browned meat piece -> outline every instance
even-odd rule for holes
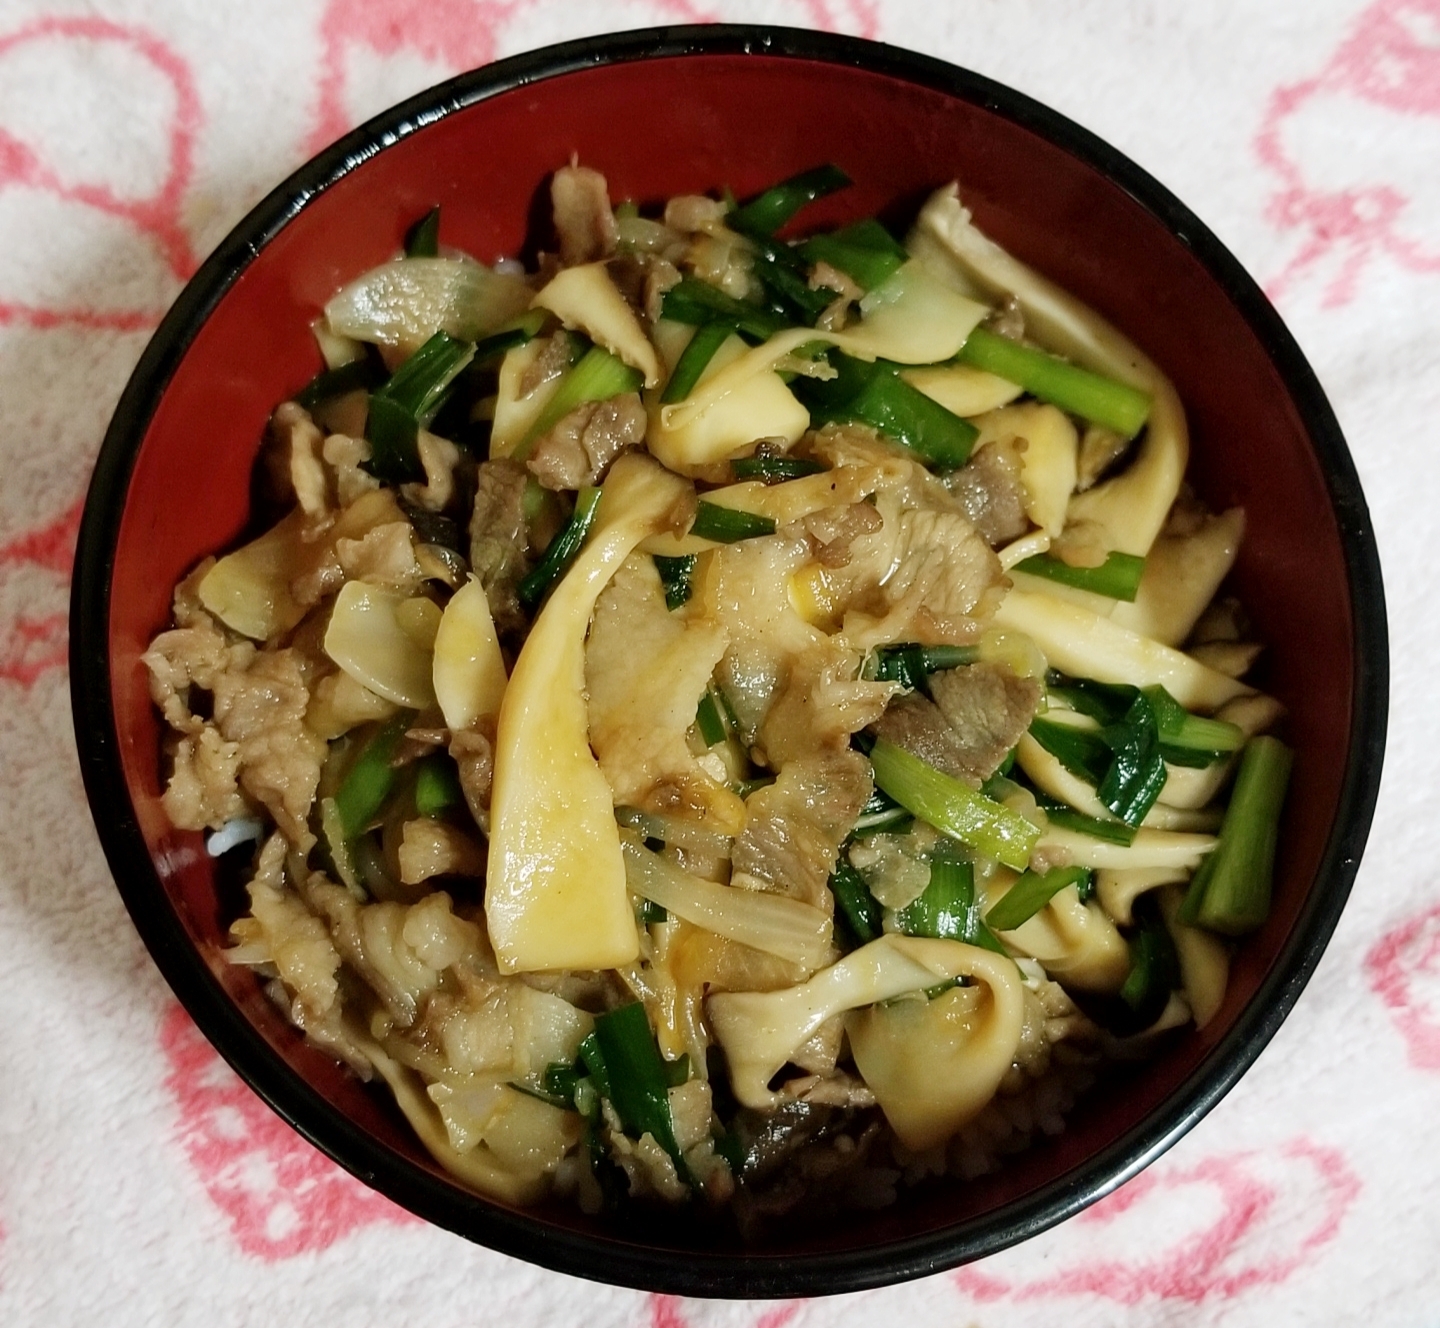
[[[970,772],[964,744],[934,702],[916,691],[896,698],[872,728],[876,736],[905,750],[942,772],[971,784],[978,782]]]
[[[551,196],[555,227],[559,238],[561,260],[567,267],[599,260],[614,252],[618,238],[618,232],[604,176],[593,170],[573,164],[556,171],[551,184]]]
[[[959,738],[966,754],[968,773],[978,781],[989,777],[1026,731],[1044,691],[1037,679],[1020,677],[1003,665],[982,661],[972,665],[930,675],[930,692],[937,706]]]
[[[607,262],[606,271],[612,282],[625,300],[636,310],[643,309],[645,287],[649,264],[648,255],[626,253],[618,255]]]
[[[287,649],[259,654],[245,672],[226,672],[216,679],[214,690],[214,720],[222,738],[238,744],[240,786],[252,797],[265,805],[289,840],[305,851],[314,841],[305,823],[319,782],[321,764],[327,753],[327,744],[303,723],[309,699],[304,660],[296,651]]]
[[[862,501],[845,507],[825,508],[804,518],[803,523],[806,532],[818,545],[814,555],[817,562],[828,568],[845,567],[851,560],[851,544],[859,537],[878,531],[883,526],[883,519],[874,504]]]
[[[483,828],[487,827],[493,775],[493,760],[494,752],[492,736],[476,730],[463,730],[452,735],[448,751],[457,764],[460,783],[468,806],[477,824]]]
[[[521,463],[505,459],[483,462],[477,469],[477,490],[469,529],[471,567],[484,586],[497,629],[504,634],[524,629],[527,622],[518,599],[518,585],[532,567],[523,502],[528,472]]]
[[[631,392],[599,402],[587,402],[570,412],[536,442],[525,465],[544,487],[555,491],[572,490],[597,483],[617,455],[627,447],[639,445],[645,438],[647,416],[638,394]]]
[[[662,314],[664,295],[681,280],[681,272],[669,259],[656,257],[650,260],[643,295],[643,310],[652,323],[658,321]]]
[[[992,547],[1008,542],[1025,533],[1030,524],[1025,508],[1025,491],[1021,482],[1023,441],[1011,438],[982,447],[966,465],[947,478],[946,486],[961,503],[974,526]]]
[[[873,789],[870,763],[857,753],[848,749],[788,764],[774,783],[753,793],[747,801],[747,821],[743,833],[736,839],[732,853],[732,884],[782,893],[828,911],[832,906],[827,884],[840,847]]]
[[[219,678],[230,670],[243,671],[255,656],[255,649],[248,641],[231,645],[206,614],[195,614],[191,626],[174,629],[156,637],[142,659],[150,674],[150,694],[168,722],[177,731],[193,734],[202,729],[203,721],[192,714],[190,691],[192,686],[208,692],[214,689]]]

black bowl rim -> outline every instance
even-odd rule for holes
[[[126,907],[162,974],[217,1051],[283,1119],[352,1174],[421,1217],[488,1247],[567,1274],[660,1293],[734,1297],[811,1296],[868,1289],[948,1269],[1034,1236],[1114,1190],[1171,1147],[1225,1095],[1268,1043],[1314,971],[1351,889],[1374,811],[1385,744],[1388,703],[1388,635],[1378,552],[1362,490],[1339,426],[1313,371],[1266,296],[1212,232],[1158,181],[1095,135],[1030,98],[973,72],[924,55],[853,37],[754,24],[648,28],[578,40],[515,56],[446,81],[374,118],[305,164],[257,205],[204,262],[160,324],[127,384],[98,456],[79,532],[71,605],[72,710],[85,787],[101,842]],[[1335,818],[1308,901],[1255,997],[1216,1047],[1156,1112],[1080,1166],[1001,1208],[930,1233],[862,1250],[791,1255],[675,1253],[557,1227],[462,1192],[380,1145],[291,1071],[233,1003],[193,946],[160,884],[128,794],[112,715],[108,641],[108,603],[116,543],[134,459],[158,404],[201,325],[259,252],[310,200],[391,144],[464,107],[519,87],[596,66],[691,55],[752,54],[863,68],[954,96],[1029,129],[1107,176],[1187,246],[1246,319],[1286,384],[1322,467],[1339,529],[1348,574],[1355,647],[1350,756]]]

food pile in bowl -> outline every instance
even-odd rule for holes
[[[1184,484],[1189,449],[1183,406],[1166,375],[1114,327],[981,234],[953,184],[935,191],[901,235],[872,219],[808,234],[804,208],[849,184],[841,168],[821,165],[747,200],[687,194],[650,208],[611,198],[603,175],[572,162],[551,179],[555,251],[487,266],[447,247],[441,210],[416,219],[403,253],[336,290],[313,329],[327,368],[274,413],[256,472],[255,538],[196,567],[174,590],[173,621],[143,657],[167,727],[165,814],[245,874],[249,909],[233,920],[228,961],[253,968],[305,1037],[388,1090],[434,1159],[472,1188],[515,1205],[567,1195],[588,1214],[632,1202],[730,1206],[746,1231],[804,1205],[877,1207],[925,1176],[976,1177],[1048,1133],[1086,1086],[1221,1009],[1233,944],[1264,924],[1291,752],[1272,734],[1283,709],[1244,679],[1262,649],[1240,603],[1221,592],[1245,532],[1243,511],[1210,512]]]

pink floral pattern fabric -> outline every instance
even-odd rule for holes
[[[1435,317],[1440,284],[1440,0],[1239,0],[1224,6],[1157,6],[1141,0],[954,0],[594,0],[268,0],[241,8],[180,0],[0,0],[0,921],[9,1009],[0,1046],[0,1324],[17,1325],[313,1323],[701,1328],[840,1328],[844,1325],[1219,1325],[1432,1323],[1439,1298],[1440,1160],[1432,1124],[1440,1094],[1440,880],[1427,835],[1440,782],[1432,541],[1440,524],[1440,453],[1431,442],[1440,396]],[[1068,1224],[987,1261],[884,1292],[791,1304],[706,1302],[592,1287],[477,1249],[406,1214],[339,1171],[274,1117],[216,1056],[166,991],[125,916],[94,838],[75,763],[66,688],[68,578],[83,491],[107,418],[152,328],[204,255],[274,182],[357,121],[453,72],[556,40],[647,23],[763,20],[875,37],[967,65],[1035,95],[1113,142],[1175,189],[1224,238],[1279,304],[1332,396],[1367,488],[1389,584],[1396,725],[1370,849],[1336,939],[1294,1014],[1243,1084],[1168,1157]]]

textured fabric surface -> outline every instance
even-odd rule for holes
[[[1436,687],[1425,676],[1440,628],[1428,555],[1440,499],[1440,336],[1440,0],[1240,0],[1191,7],[1136,0],[406,0],[254,0],[243,7],[190,0],[0,0],[0,917],[6,1014],[0,1027],[0,1322],[8,1325],[257,1324],[593,1325],[597,1328],[840,1328],[844,1325],[1230,1325],[1434,1323],[1440,1301],[1440,1155],[1433,1123],[1440,1098],[1440,897],[1425,835],[1439,784]],[[1278,1036],[1240,1086],[1174,1151],[1107,1201],[1026,1245],[961,1271],[862,1296],[779,1305],[684,1301],[586,1285],[494,1255],[414,1220],[343,1175],[294,1136],[218,1062],[153,969],[114,891],[83,800],[69,718],[65,653],[69,566],[82,492],[109,413],[153,326],[201,257],[283,175],[350,124],[453,71],[563,38],[656,21],[759,19],[862,33],[962,63],[1026,91],[1108,139],[1188,201],[1266,287],[1316,368],[1347,432],[1379,532],[1392,620],[1394,726],[1378,815],[1354,895],[1319,971]]]

